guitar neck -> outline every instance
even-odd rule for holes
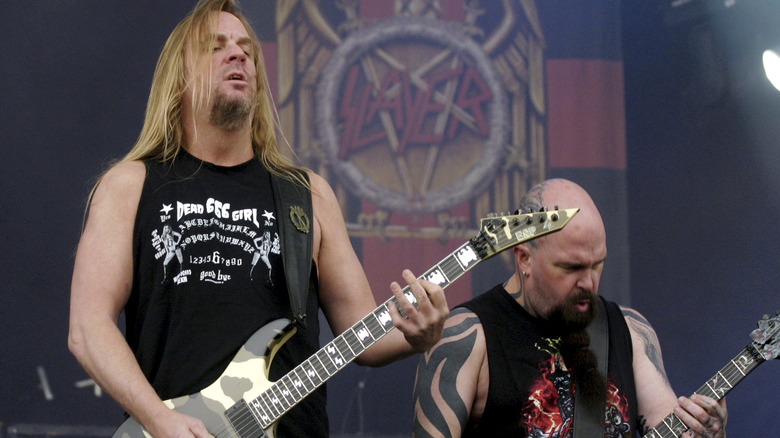
[[[694,393],[707,396],[719,401],[752,371],[765,360],[751,343]],[[670,414],[660,423],[643,436],[643,438],[678,438],[689,428],[674,414]]]
[[[401,309],[394,295],[343,333],[335,338],[306,360],[277,381],[259,396],[248,404],[264,429],[272,424],[290,409],[394,328],[388,307],[391,303]],[[436,283],[445,288],[485,258],[483,253],[473,239],[461,246],[420,277]],[[403,290],[405,297],[415,305],[416,300],[408,285]]]

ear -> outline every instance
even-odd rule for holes
[[[530,272],[531,260],[531,254],[530,249],[527,244],[521,244],[513,247],[513,252],[515,263],[518,273],[523,272]]]

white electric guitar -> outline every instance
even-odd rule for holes
[[[198,393],[167,400],[165,404],[176,411],[195,417],[204,422],[209,432],[216,437],[275,437],[275,425],[283,415],[332,376],[394,328],[388,306],[398,304],[394,296],[275,382],[268,381],[268,372],[275,353],[296,331],[288,319],[275,320],[260,328],[239,350],[220,378]],[[562,229],[579,210],[567,209],[516,214],[493,214],[481,220],[479,233],[457,249],[420,277],[437,284],[444,288],[480,262],[518,244]],[[149,433],[133,418],[129,418],[114,433],[113,438],[150,437]],[[406,298],[415,305],[416,301],[408,286],[402,290]]]
[[[758,328],[752,331],[750,336],[753,342],[749,344],[725,366],[694,393],[708,396],[716,400],[721,400],[734,387],[759,365],[768,360],[780,357],[780,309],[775,317],[766,316],[758,322]],[[674,414],[670,414],[660,423],[643,436],[643,438],[678,438],[689,428]]]

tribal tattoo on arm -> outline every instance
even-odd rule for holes
[[[477,335],[477,328],[480,324],[478,317],[468,309],[458,308],[452,311],[445,326],[444,332],[440,341],[422,356],[418,365],[414,396],[415,415],[413,436],[418,438],[440,436],[460,436],[468,422],[473,401],[459,391],[458,384],[458,377],[474,351]],[[461,382],[466,381],[476,385],[476,376],[470,376],[464,379],[461,375]]]

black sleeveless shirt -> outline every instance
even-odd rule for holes
[[[166,164],[151,160],[146,161],[147,173],[135,223],[134,240],[134,276],[131,296],[125,310],[127,339],[149,381],[163,400],[198,392],[218,379],[237,351],[254,332],[273,319],[292,317],[283,268],[279,230],[280,212],[275,211],[271,175],[257,158],[230,168],[204,162],[182,150],[174,161]],[[305,360],[319,348],[318,302],[315,288],[311,288],[307,302],[308,323],[286,342],[273,359],[270,379],[275,380]],[[324,386],[310,395],[283,417],[276,436],[328,436]]]
[[[477,314],[483,327],[486,341],[490,380],[485,410],[476,428],[465,431],[463,437],[486,437],[509,436],[520,437],[553,436],[563,438],[571,438],[574,425],[573,415],[575,386],[572,372],[567,369],[558,351],[560,338],[545,332],[543,323],[529,314],[499,285],[462,305]],[[605,438],[623,438],[634,437],[636,433],[637,402],[632,367],[632,344],[629,330],[618,306],[605,300],[610,330],[607,407],[605,414]]]

